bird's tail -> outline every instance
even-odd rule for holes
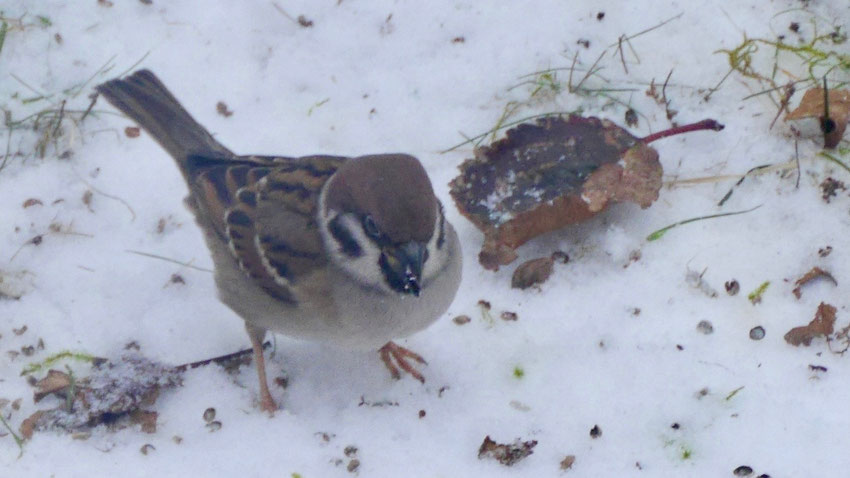
[[[112,104],[149,133],[176,161],[186,179],[190,182],[189,158],[195,155],[217,157],[234,157],[233,153],[213,138],[211,134],[192,118],[177,100],[151,71],[142,69],[123,79],[115,79],[97,86],[96,90]]]

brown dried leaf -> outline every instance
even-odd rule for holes
[[[530,287],[541,284],[548,280],[553,271],[554,260],[551,256],[541,258],[533,259],[526,262],[517,267],[512,276],[511,287],[524,290]]]
[[[154,411],[151,411],[136,409],[130,412],[130,419],[131,423],[140,425],[143,432],[151,434],[156,432],[158,413]]]
[[[832,89],[828,90],[829,118],[832,122],[830,129],[824,131],[825,121],[825,106],[824,102],[825,96],[823,88],[812,88],[806,91],[798,107],[786,115],[785,121],[800,120],[808,118],[814,118],[820,120],[825,142],[825,148],[835,148],[843,137],[847,124],[850,119],[850,90]]]
[[[35,386],[37,390],[34,394],[34,402],[39,402],[48,395],[54,393],[65,393],[71,384],[71,377],[67,374],[63,372],[51,369],[46,376],[37,382]]]
[[[708,129],[719,131],[724,127],[712,119],[657,132],[644,138],[637,138],[612,122],[593,117],[572,115],[540,118],[535,123],[524,123],[507,131],[506,137],[489,145],[476,148],[474,158],[465,160],[460,167],[460,175],[450,182],[450,192],[460,212],[484,233],[484,243],[478,259],[485,268],[494,270],[516,259],[516,248],[535,237],[587,219],[603,210],[610,203],[628,201],[647,207],[657,199],[661,184],[662,169],[656,152],[647,143],[675,134]]]
[[[576,458],[575,455],[567,455],[560,463],[560,468],[561,470],[565,470],[570,469],[575,462]]]
[[[129,417],[131,422],[141,424],[144,431],[155,430],[156,413],[140,409],[154,403],[161,388],[179,385],[181,378],[180,368],[171,367],[151,361],[138,354],[127,354],[114,361],[100,362],[89,376],[73,381],[68,374],[51,370],[46,378],[36,383],[38,389],[36,402],[48,393],[67,394],[73,389],[73,399],[57,408],[40,411],[25,421],[28,432],[51,429],[75,433],[103,423],[115,423],[119,419]]]
[[[800,299],[802,292],[802,286],[818,278],[824,278],[830,281],[837,286],[838,284],[835,278],[828,272],[819,267],[814,267],[795,282],[795,287],[792,291],[796,298]]]
[[[23,208],[27,208],[38,205],[43,205],[42,201],[36,198],[30,198],[26,200],[25,200],[22,206]]]
[[[37,411],[22,422],[20,426],[19,430],[22,436],[26,440],[32,439],[33,434],[36,429],[36,425],[40,420],[45,411]]]
[[[523,442],[518,439],[513,444],[499,444],[492,440],[488,434],[479,448],[478,457],[480,459],[487,457],[498,460],[502,465],[511,466],[525,458],[533,453],[533,449],[537,444],[536,440]]]
[[[836,307],[822,302],[819,306],[813,320],[806,326],[795,327],[785,334],[784,338],[789,344],[797,346],[802,345],[809,346],[814,338],[822,336],[827,336],[833,333],[833,329],[836,318]]]
[[[485,243],[478,260],[486,267],[493,270],[516,259],[515,248],[539,235],[588,218],[598,212],[590,210],[586,199],[582,198],[584,181],[603,164],[616,164],[625,152],[639,143],[638,139],[613,123],[593,117],[586,118],[573,115],[566,117],[543,117],[536,122],[522,124],[506,132],[506,137],[490,145],[477,148],[473,159],[468,159],[460,166],[461,174],[451,182],[451,194],[461,213],[485,233]]]
[[[626,151],[622,157],[622,166],[618,163],[609,163],[601,166],[593,172],[584,184],[583,196],[588,203],[589,210],[594,213],[602,210],[611,202],[634,202],[644,208],[649,207],[658,197],[662,182],[662,168],[658,158],[658,153],[652,148],[643,144],[638,144]]]

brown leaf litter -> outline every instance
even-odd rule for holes
[[[784,338],[789,344],[797,346],[802,345],[809,346],[814,338],[819,337],[826,337],[833,333],[837,310],[834,306],[822,302],[818,307],[817,311],[814,318],[808,325],[792,328],[789,332],[785,334]]]
[[[817,119],[824,136],[824,147],[830,149],[835,148],[843,137],[847,124],[850,119],[850,90],[844,89],[831,89],[826,92],[824,88],[812,88],[806,91],[798,107],[786,115],[785,120],[790,121],[809,119]]]
[[[512,276],[511,287],[524,290],[533,286],[537,286],[547,281],[553,272],[553,267],[556,260],[566,264],[570,259],[564,252],[556,251],[551,256],[534,259],[525,262],[516,268]]]
[[[537,444],[536,440],[522,442],[519,438],[510,444],[501,444],[493,441],[488,434],[479,448],[478,459],[491,458],[506,466],[511,466],[527,457],[533,453],[533,449]]]
[[[830,281],[836,286],[838,285],[837,280],[833,277],[831,273],[821,268],[816,266],[806,273],[795,282],[795,288],[791,291],[797,299],[800,299],[802,294],[802,287],[807,284],[819,278],[823,278]]]
[[[50,369],[47,375],[36,383],[35,401],[39,402],[49,395],[55,395],[65,400],[56,408],[37,411],[22,423],[20,430],[25,438],[30,439],[35,431],[50,430],[62,430],[74,433],[102,424],[120,425],[122,421],[141,425],[143,431],[153,433],[156,429],[157,412],[142,409],[154,405],[161,389],[177,386],[181,383],[182,372],[179,368],[167,366],[150,360],[138,354],[127,354],[114,361],[107,361],[95,366],[92,373],[86,377],[77,379],[73,374]]]
[[[589,218],[616,202],[633,202],[645,208],[657,199],[662,183],[662,169],[657,152],[647,143],[674,134],[702,129],[721,130],[722,126],[715,121],[709,120],[660,132],[644,138],[637,138],[612,122],[593,117],[570,116],[544,117],[533,123],[525,123],[506,131],[506,137],[490,145],[476,148],[474,158],[464,161],[460,167],[461,174],[450,183],[450,192],[460,212],[484,233],[484,243],[478,261],[487,269],[494,270],[515,260],[517,256],[515,249],[537,236]]]

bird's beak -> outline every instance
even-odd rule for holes
[[[413,295],[419,297],[421,288],[421,276],[427,252],[427,245],[419,242],[411,241],[398,246],[386,247],[382,253],[381,264],[388,281],[393,288],[400,292]]]

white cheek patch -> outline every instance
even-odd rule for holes
[[[354,214],[346,213],[338,216],[331,211],[321,219],[321,230],[326,249],[329,253],[331,261],[360,282],[371,286],[389,290],[384,279],[379,267],[380,250],[374,244],[365,234],[359,221]],[[345,253],[340,244],[328,229],[328,223],[337,216],[338,226],[345,229],[350,236],[360,247],[361,252],[356,258]]]
[[[438,215],[432,236],[427,245],[428,258],[425,262],[422,274],[422,279],[426,284],[444,268],[449,256],[449,246],[447,238],[445,237],[446,231],[445,229],[446,225],[442,210],[442,206],[438,203]]]

